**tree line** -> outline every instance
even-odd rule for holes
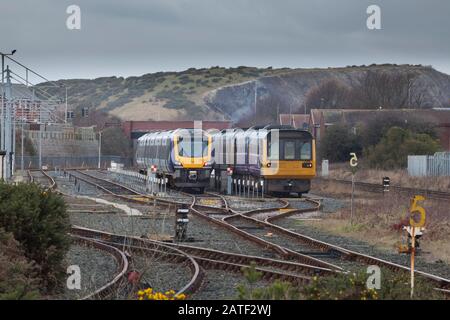
[[[376,116],[366,124],[360,124],[352,127],[344,123],[338,123],[327,128],[326,133],[319,145],[319,154],[321,158],[327,159],[333,162],[343,162],[348,161],[350,152],[354,152],[363,157],[365,164],[371,168],[386,169],[404,168],[407,164],[407,155],[429,155],[433,154],[441,149],[434,126],[432,124],[416,118],[404,119],[385,114]]]
[[[420,84],[418,72],[406,72],[398,73],[386,72],[368,71],[358,82],[351,86],[346,85],[343,81],[336,79],[329,79],[310,89],[307,93],[305,99],[305,103],[308,108],[334,109],[340,108],[375,109],[381,107],[385,109],[416,108],[424,108],[428,106],[426,88]]]

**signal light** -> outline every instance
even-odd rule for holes
[[[156,165],[152,165],[151,168],[151,172],[156,173],[157,171],[157,166]]]
[[[233,169],[230,167],[228,167],[227,170],[227,174],[230,176],[234,175],[233,174]]]

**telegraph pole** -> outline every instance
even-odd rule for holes
[[[256,118],[257,110],[257,78],[255,81],[254,96],[254,110],[255,116]]]
[[[8,179],[12,176],[13,159],[12,136],[11,137],[12,131],[12,100],[11,79],[9,66],[7,66],[6,73],[6,80],[5,101],[6,99],[5,118],[4,134],[5,140],[6,162],[5,169],[5,178]]]
[[[2,98],[0,122],[1,128],[0,134],[1,138],[0,149],[5,152],[6,161],[4,162],[2,175],[5,180],[10,178],[14,160],[12,158],[13,156],[11,136],[12,114],[11,115],[12,107],[12,97],[11,86],[10,71],[8,66],[6,71],[5,68],[5,56],[10,56],[15,54],[16,50],[12,50],[11,53],[7,53],[7,54],[0,52],[2,68],[1,72],[2,76],[1,91]],[[5,88],[5,70],[6,74],[7,85]]]
[[[99,131],[99,136],[98,153],[98,169],[102,168],[101,167],[101,151],[102,135],[102,131]]]
[[[23,173],[24,167],[24,121],[23,116],[22,114],[21,125],[21,170]]]
[[[43,124],[39,123],[39,169],[42,169],[42,125]]]
[[[65,118],[65,123],[67,123],[67,119],[68,105],[68,89],[66,85],[65,87],[65,115],[64,120]]]

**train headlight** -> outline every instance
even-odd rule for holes
[[[313,164],[308,162],[304,162],[302,165],[303,168],[312,168],[313,166]]]
[[[269,168],[271,167],[271,163],[269,161],[269,164],[268,162],[266,166]]]
[[[207,161],[203,163],[203,166],[211,166],[212,165],[212,161]]]

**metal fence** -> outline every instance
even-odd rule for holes
[[[94,156],[73,156],[69,157],[65,156],[42,156],[42,166],[46,166],[49,168],[79,168],[83,167],[94,168],[98,167],[98,157]],[[101,168],[108,168],[111,166],[111,162],[123,163],[125,167],[133,167],[133,162],[131,158],[116,156],[101,156]],[[39,169],[39,156],[24,156],[24,169]],[[16,156],[15,163],[16,169],[21,169],[21,156]]]
[[[412,156],[408,156],[408,172],[410,176],[450,176],[450,152],[439,152],[432,156],[418,156],[416,155]]]

